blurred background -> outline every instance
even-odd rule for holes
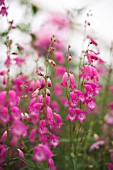
[[[13,30],[13,33],[10,32],[10,36],[13,40],[15,43],[19,43],[25,45],[26,43],[26,49],[28,44],[31,40],[31,37],[25,32],[27,31],[31,32],[35,34],[40,31],[40,29],[44,24],[48,22],[48,18],[52,16],[52,12],[60,12],[64,14],[68,14],[68,16],[72,23],[72,25],[71,29],[64,30],[66,31],[60,34],[63,34],[63,39],[67,38],[67,44],[71,44],[72,50],[76,52],[76,56],[80,56],[82,47],[82,44],[84,36],[84,22],[87,20],[90,24],[86,31],[86,34],[91,36],[97,41],[100,53],[100,57],[105,61],[110,62],[109,59],[109,54],[111,43],[113,39],[113,30],[112,32],[113,24],[113,11],[112,13],[113,5],[113,1],[111,0],[94,0],[96,1],[88,0],[53,0],[18,0],[7,0],[6,3],[8,7],[8,20],[10,21],[14,20],[14,24],[19,26],[21,30],[22,31]],[[7,28],[7,22],[6,18],[2,17],[1,19],[0,30],[3,33]],[[0,55],[4,55],[1,50]],[[1,61],[2,63],[2,59],[5,57],[1,57]],[[91,16],[87,16],[88,13]]]

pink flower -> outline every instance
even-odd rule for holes
[[[97,150],[98,149],[102,146],[103,146],[105,142],[102,140],[100,140],[91,145],[90,150],[91,151]]]
[[[36,139],[36,129],[35,128],[30,131],[29,139],[31,143],[34,143]]]
[[[45,86],[45,79],[46,78],[42,77],[40,82],[41,86],[41,88],[44,88]]]
[[[68,74],[69,73],[65,72],[62,78],[61,86],[65,88],[68,86]]]
[[[56,113],[54,113],[54,117],[55,117],[54,121],[54,125],[56,129],[62,128],[61,127],[63,124],[62,119],[60,115]]]
[[[3,107],[0,111],[0,119],[3,124],[7,124],[8,120],[9,122],[10,117],[8,111],[9,110],[5,107]]]
[[[88,102],[86,106],[88,108],[92,111],[96,108],[96,104],[93,100],[89,102]]]
[[[39,144],[41,145],[39,145],[34,148],[34,152],[33,159],[37,161],[39,163],[41,163],[43,161],[47,161],[53,157],[54,155],[51,151],[47,145]]]
[[[69,76],[70,82],[70,86],[68,86],[72,89],[70,90],[74,90],[76,87],[74,75],[70,73]]]
[[[90,36],[87,36],[87,39],[88,37],[90,41],[93,45],[97,46],[97,44],[95,40]]]
[[[79,123],[83,123],[86,119],[86,115],[84,113],[80,113],[77,117],[77,119],[81,122]]]
[[[4,0],[0,0],[0,6],[5,5]]]
[[[60,64],[64,64],[64,54],[62,52],[58,51],[54,53],[56,59]]]
[[[50,134],[49,139],[50,137],[50,146],[53,146],[55,149],[60,143],[59,138],[61,138],[54,135],[55,134]]]
[[[113,163],[107,163],[107,166],[108,170],[113,170]]]
[[[74,108],[69,108],[68,111],[68,115],[66,117],[67,120],[70,120],[70,122],[74,122],[76,118],[76,116],[77,116]]]
[[[1,137],[0,142],[4,143],[6,141],[7,135],[7,131],[4,131],[4,132]]]
[[[55,76],[58,78],[62,76],[64,76],[62,75],[66,72],[66,68],[63,66],[56,66],[55,71]]]
[[[9,93],[9,98],[8,102],[10,106],[10,107],[17,106],[18,106],[20,98],[19,98],[14,90],[10,90]]]
[[[8,55],[6,61],[5,60],[5,64],[8,68],[11,64],[11,60],[10,55]]]
[[[1,15],[3,16],[7,15],[6,16],[8,15],[7,8],[4,6],[2,6],[0,12]]]
[[[63,50],[64,48],[65,37],[63,36],[63,32],[60,30],[55,26],[51,24],[47,24],[42,27],[40,29],[37,34],[37,39],[35,43],[36,46],[38,46],[39,50],[45,51],[47,50],[49,46],[51,41],[51,37],[54,35],[56,38],[56,42],[54,42],[53,46],[54,46],[56,50]]]
[[[51,103],[51,105],[53,112],[59,112],[60,108],[58,103],[57,102],[53,100]]]
[[[93,62],[98,60],[97,54],[96,56],[95,54],[91,52],[87,52],[86,55],[89,63],[93,63]]]
[[[110,86],[110,89],[113,95],[113,86]]]
[[[51,119],[49,120],[53,119],[52,120],[54,119],[52,110],[48,105],[47,108],[47,119]]]
[[[59,12],[52,12],[51,15],[50,22],[55,25],[59,27],[60,29],[64,29],[69,28],[71,24],[67,14]]]
[[[80,74],[80,77],[85,79],[87,81],[91,80],[95,82],[96,84],[98,82],[99,78],[98,79],[98,74],[96,68],[93,66],[85,65],[85,66],[81,68],[82,74]]]
[[[13,60],[15,60],[17,66],[18,65],[20,68],[21,66],[24,62],[25,60],[22,58],[17,57]]]
[[[51,81],[50,78],[47,78],[47,81],[48,87],[51,87],[52,83],[51,85]]]
[[[7,149],[5,145],[1,145],[0,143],[0,165],[1,170],[3,170],[1,167],[5,165],[6,163],[6,153]]]
[[[54,93],[56,96],[60,96],[62,94],[62,90],[60,85],[56,83],[54,86]]]
[[[19,137],[21,136],[26,137],[27,136],[27,132],[28,126],[24,125],[24,123],[23,122],[19,120],[15,120],[12,124],[11,129],[11,133],[16,136]]]
[[[49,132],[49,131],[46,126],[46,121],[45,120],[41,120],[39,124],[38,131],[39,134],[42,135],[43,135]]]

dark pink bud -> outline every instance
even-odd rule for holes
[[[54,68],[56,65],[56,63],[52,60],[49,59],[48,61]]]

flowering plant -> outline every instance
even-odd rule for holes
[[[112,99],[113,95],[112,74],[112,66],[106,67],[106,63],[99,57],[98,43],[90,35],[84,34],[83,47],[80,57],[76,56],[74,51],[67,42],[68,37],[73,25],[71,18],[65,13],[55,12],[51,13],[52,17],[49,16],[46,23],[36,32],[29,31],[20,24],[16,25],[14,21],[10,21],[8,17],[9,16],[7,4],[4,0],[0,0],[0,14],[2,19],[7,19],[7,30],[0,33],[1,40],[3,47],[4,58],[3,64],[0,68],[0,129],[0,170],[15,170],[40,169],[42,170],[47,169],[51,170],[62,169],[78,170],[85,169],[103,169],[113,170],[113,151],[112,146],[113,134],[112,130],[113,120],[113,103]],[[10,34],[20,30],[21,35],[26,34],[30,40],[26,45],[23,43],[15,43]],[[29,3],[33,18],[38,12],[38,8],[33,3]],[[90,26],[88,19],[85,22],[85,29]],[[67,38],[65,35],[67,32]],[[107,71],[107,77],[105,74]]]

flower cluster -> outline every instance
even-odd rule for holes
[[[103,87],[100,85],[98,85],[99,80],[98,73],[95,66],[93,65],[94,61],[97,61],[99,57],[98,56],[95,52],[91,52],[88,50],[87,49],[84,55],[83,64],[80,69],[81,72],[79,76],[80,78],[80,87],[78,87],[80,89],[77,89],[77,85],[76,86],[75,81],[74,74],[73,74],[69,71],[64,73],[62,80],[61,85],[63,88],[69,88],[70,90],[69,94],[68,109],[68,114],[65,118],[71,122],[75,122],[73,121],[78,120],[81,124],[86,118],[87,110],[93,111],[96,107],[96,100],[95,96],[97,96],[101,90],[99,89]],[[90,36],[90,44],[97,46],[97,44]],[[87,58],[87,62],[86,64],[84,63],[85,57],[86,56]]]

